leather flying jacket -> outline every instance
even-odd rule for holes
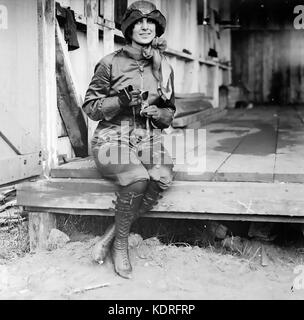
[[[93,77],[85,96],[85,100],[82,107],[89,118],[95,121],[100,121],[94,134],[94,138],[100,137],[107,134],[109,128],[120,131],[121,121],[128,121],[131,130],[135,127],[140,127],[146,129],[146,117],[143,117],[138,114],[134,115],[131,107],[121,107],[117,95],[119,91],[130,85],[136,90],[149,91],[148,101],[149,105],[156,105],[161,111],[161,115],[159,120],[149,120],[152,128],[163,129],[169,127],[173,119],[175,110],[174,101],[174,75],[171,67],[171,73],[169,78],[172,88],[172,94],[170,99],[165,101],[160,96],[158,90],[158,83],[152,72],[152,64],[151,60],[145,59],[140,55],[131,57],[125,49],[123,48],[106,56],[99,61],[95,68]]]

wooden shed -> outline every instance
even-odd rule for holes
[[[276,1],[277,11],[271,12],[272,0],[153,0],[167,18],[168,25],[164,36],[168,42],[167,56],[174,69],[177,112],[172,128],[167,134],[182,132],[185,128],[204,129],[206,139],[199,140],[188,153],[202,146],[206,152],[204,158],[205,168],[193,173],[184,166],[175,171],[175,183],[163,200],[146,216],[200,219],[302,222],[304,210],[303,121],[302,95],[303,63],[303,44],[301,31],[294,28],[295,6],[291,2]],[[90,156],[89,142],[97,123],[87,119],[80,108],[95,65],[102,57],[124,45],[124,40],[120,28],[121,15],[132,0],[29,0],[0,0],[0,42],[5,44],[0,49],[0,148],[0,185],[35,176],[34,181],[26,181],[18,186],[17,203],[30,213],[31,247],[43,246],[49,230],[56,225],[55,213],[98,215],[113,215],[112,208],[115,186],[101,178]],[[74,12],[78,49],[70,50],[64,38],[67,9]],[[254,108],[227,110],[233,93],[246,91],[246,103],[253,102]],[[260,11],[263,19],[255,19],[251,12]],[[235,101],[244,99],[237,95]]]

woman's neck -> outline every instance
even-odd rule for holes
[[[136,49],[141,50],[149,47],[150,45],[151,44],[143,45],[142,45],[134,41],[132,41],[131,46]]]

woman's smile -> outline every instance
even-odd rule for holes
[[[156,27],[155,23],[151,20],[146,18],[142,18],[136,22],[133,29],[132,38],[133,42],[134,42],[140,45],[147,45],[152,42],[156,35]]]

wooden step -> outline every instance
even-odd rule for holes
[[[203,99],[210,100],[213,98],[209,96],[207,96],[203,93],[199,93],[195,92],[197,93],[175,93],[175,98],[176,100],[181,99],[189,99],[198,100]]]
[[[211,103],[209,101],[205,100],[182,99],[181,99],[177,99],[175,103],[176,108],[176,112],[175,113],[174,118],[178,118],[185,115],[213,108]]]
[[[208,109],[201,111],[188,115],[183,116],[178,118],[174,118],[173,122],[172,123],[172,127],[177,128],[183,128],[188,127],[193,123],[198,122],[198,121],[205,125],[210,122],[218,119],[225,115],[227,111],[222,109],[216,108],[208,108]]]

